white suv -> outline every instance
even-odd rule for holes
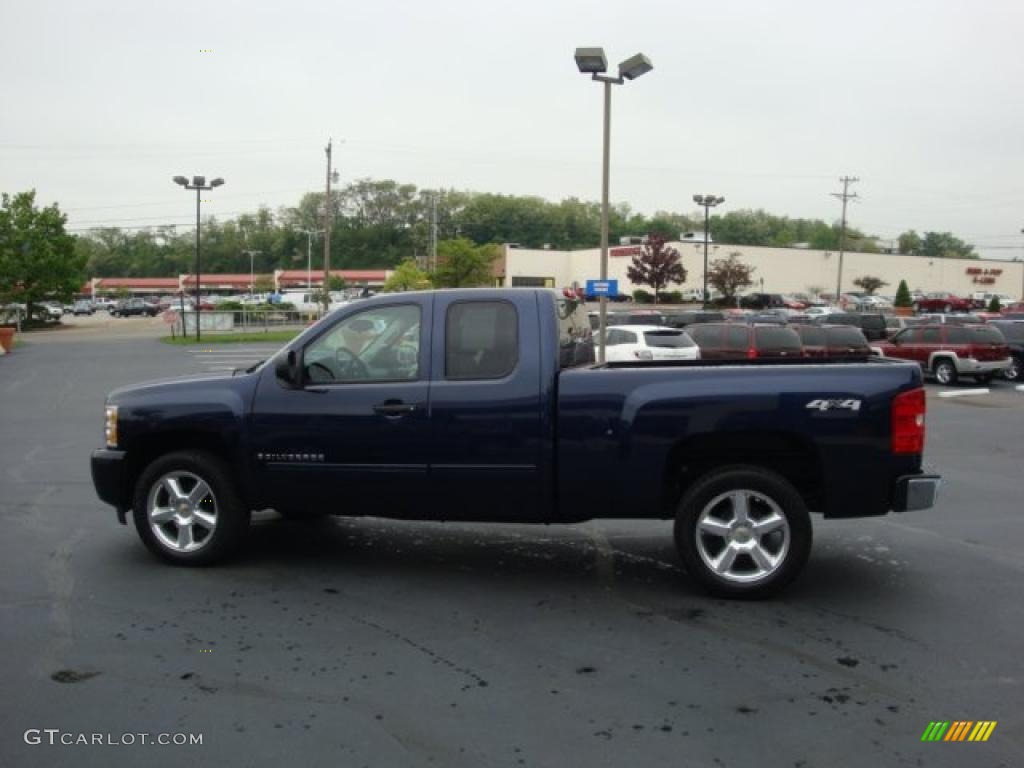
[[[690,336],[683,330],[657,325],[624,325],[608,327],[606,337],[606,351],[605,358],[607,362],[687,360],[695,360],[700,358],[699,349]]]

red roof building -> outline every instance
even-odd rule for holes
[[[279,270],[275,272],[275,280],[279,290],[294,287],[305,287],[307,283],[307,276],[313,286],[321,286],[323,282],[323,269],[315,269],[308,273],[303,269],[296,270]],[[349,284],[365,285],[375,287],[381,286],[388,278],[391,270],[379,269],[365,269],[363,270],[331,270],[331,275],[342,278]]]

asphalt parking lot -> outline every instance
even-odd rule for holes
[[[928,461],[946,480],[937,509],[871,520],[815,521],[815,545],[805,574],[782,597],[766,603],[735,603],[706,598],[682,571],[665,522],[610,521],[562,527],[412,523],[349,518],[300,525],[260,512],[243,555],[228,566],[180,570],[158,564],[92,491],[87,457],[102,441],[102,402],[108,389],[146,379],[233,367],[263,356],[273,344],[173,347],[156,342],[160,319],[86,322],[80,330],[39,334],[0,361],[0,569],[0,680],[0,765],[278,764],[348,766],[707,766],[1016,765],[1023,752],[1024,610],[1017,591],[1024,574],[1023,471],[1024,392],[998,381],[984,394],[941,397],[974,389],[970,383],[946,391],[929,384]],[[61,746],[25,744],[25,730],[49,728],[75,734],[202,733],[202,746]],[[933,720],[999,721],[987,743],[921,743],[922,732]]]

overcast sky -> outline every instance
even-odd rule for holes
[[[323,188],[325,141],[333,136],[342,183],[364,177],[497,193],[599,199],[602,89],[574,69],[575,46],[604,46],[612,65],[641,50],[653,60],[655,71],[613,91],[612,198],[641,211],[692,211],[694,192],[725,195],[725,208],[762,208],[777,214],[838,220],[840,175],[858,176],[861,201],[850,209],[851,225],[890,238],[907,228],[950,230],[992,257],[1024,256],[1024,4],[1018,0],[841,2],[764,0],[586,2],[477,0],[297,2],[178,0],[174,3],[0,0],[0,191],[13,192],[35,187],[42,203],[59,202],[74,227],[190,223],[193,201],[170,181],[177,174],[226,178],[205,211],[229,218],[259,205],[291,205],[305,192]]]

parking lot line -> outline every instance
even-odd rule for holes
[[[989,388],[979,388],[977,389],[946,391],[938,393],[938,396],[944,398],[948,398],[977,395],[983,395],[991,393]]]

